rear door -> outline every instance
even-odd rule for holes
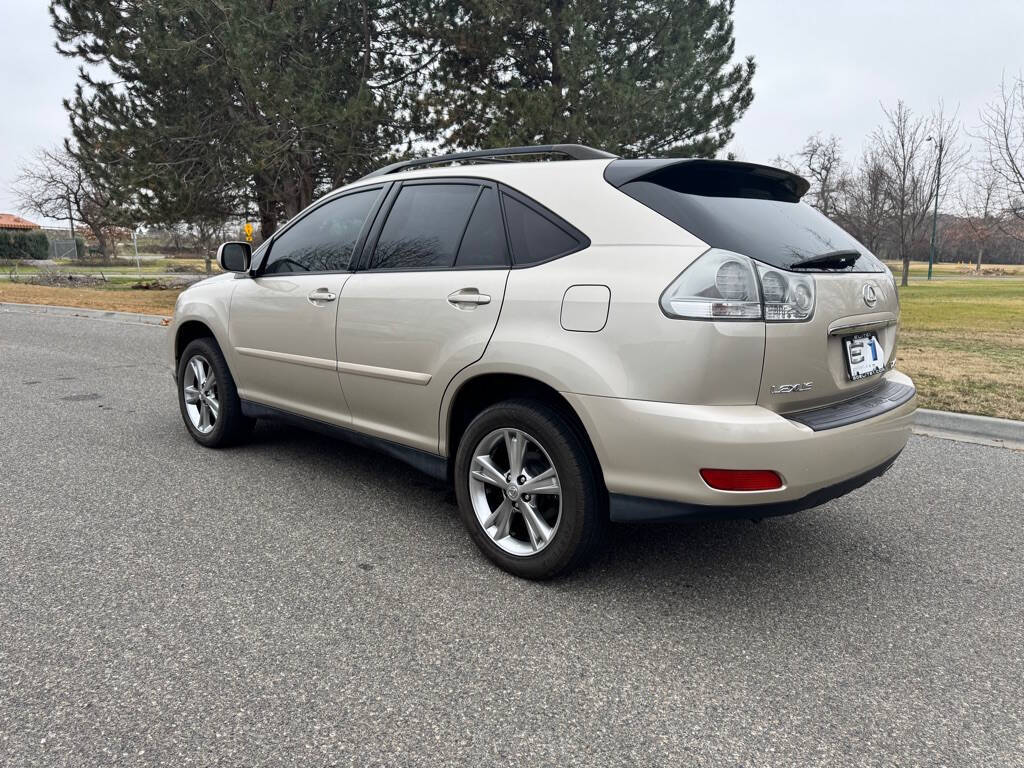
[[[497,322],[509,269],[507,242],[496,185],[473,179],[407,181],[392,190],[369,236],[359,270],[349,278],[342,291],[338,319],[338,374],[351,411],[354,428],[434,453],[438,447],[438,409],[444,390],[458,371],[481,357]]]
[[[867,273],[828,274],[819,272],[813,275],[816,294],[815,313],[807,323],[767,323],[764,365],[758,403],[778,412],[786,413],[842,401],[877,387],[883,373],[895,358],[898,324],[898,303],[894,284],[887,274]],[[855,347],[848,352],[848,342]]]
[[[385,191],[382,185],[335,197],[309,209],[272,239],[268,252],[253,279],[239,279],[232,298],[229,320],[230,341],[235,352],[235,375],[242,398],[330,423],[347,424],[351,418],[336,374],[336,333],[338,298],[351,273],[353,255],[361,238],[365,236],[369,215]]]
[[[787,413],[839,402],[876,388],[894,358],[898,327],[898,301],[892,275],[868,249],[834,222],[799,199],[808,187],[803,179],[782,170],[745,163],[703,160],[683,161],[616,161],[610,164],[605,178],[628,194],[700,238],[711,247],[755,259],[765,310],[765,345],[758,403],[777,412]],[[786,307],[810,294],[814,292],[811,314],[794,319]]]

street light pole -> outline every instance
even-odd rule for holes
[[[941,179],[942,162],[943,152],[943,138],[941,134],[937,142],[938,154],[936,177],[936,184],[933,214],[933,229],[931,239],[931,243],[927,279],[932,280],[933,267],[935,256],[937,224],[937,212]],[[927,140],[933,140],[931,136]]]

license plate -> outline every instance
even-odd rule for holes
[[[885,368],[886,358],[884,350],[875,333],[865,333],[844,338],[844,343],[850,380],[859,380],[882,372]]]

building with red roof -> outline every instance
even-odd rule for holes
[[[7,230],[25,231],[32,230],[40,230],[40,225],[13,214],[4,213],[0,213],[0,231]]]

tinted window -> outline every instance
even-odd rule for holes
[[[479,186],[470,184],[420,184],[403,187],[393,205],[378,239],[369,269],[420,269],[452,266],[461,240],[478,194]]]
[[[656,179],[627,182],[619,189],[656,211],[713,247],[734,251],[779,268],[789,269],[801,261],[834,251],[856,251],[861,254],[849,271],[881,271],[883,267],[867,248],[835,223],[807,204],[789,199],[771,199],[771,191],[762,185],[733,186],[719,175],[704,174],[662,173]]]
[[[507,265],[507,245],[497,193],[493,189],[484,187],[477,201],[461,244],[456,261],[456,267],[468,267],[477,266],[486,267]]]
[[[518,200],[507,195],[503,195],[507,223],[514,264],[521,265],[537,263],[563,255],[577,249],[580,245],[579,240],[541,214],[533,210]]]
[[[264,274],[275,274],[332,271],[344,271],[350,268],[354,248],[364,222],[380,191],[376,189],[347,195],[320,206],[304,217],[273,242]]]

